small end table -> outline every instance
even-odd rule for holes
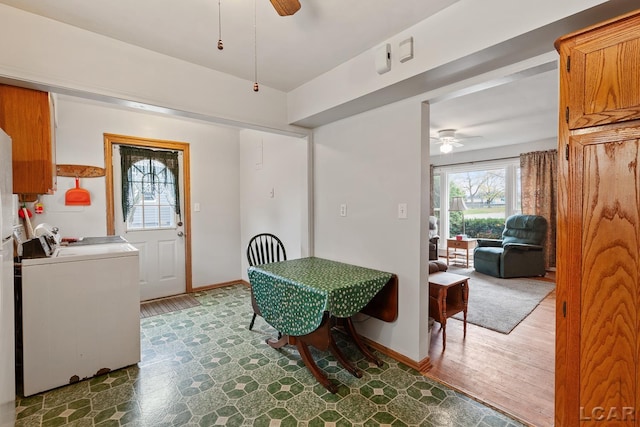
[[[466,268],[469,268],[469,254],[477,245],[477,239],[463,239],[459,240],[455,238],[447,238],[447,265],[450,265],[450,249],[454,249],[451,254],[454,261],[460,253],[458,253],[458,250],[464,250],[466,253]]]
[[[446,323],[448,318],[462,311],[464,315],[463,327],[464,329],[464,336],[466,338],[468,297],[469,287],[468,281],[470,277],[447,272],[438,272],[429,275],[429,314],[433,319],[441,324],[443,333],[443,352],[446,347]]]

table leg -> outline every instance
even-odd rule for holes
[[[302,336],[296,338],[302,342],[304,346],[310,345],[323,351],[329,349],[332,354],[342,366],[346,369],[353,375],[358,378],[362,378],[362,372],[350,363],[338,347],[331,332],[334,324],[334,318],[326,316],[321,325],[317,330],[309,334]],[[319,381],[322,384],[331,392],[335,392],[323,382],[328,381],[324,375],[319,369],[312,358],[308,356],[307,360],[303,355],[303,360],[309,369]]]
[[[295,336],[283,335],[279,340],[270,339],[266,340],[267,344],[274,348],[280,348],[287,344],[295,344],[305,365],[319,383],[332,393],[336,393],[338,388],[331,382],[323,371],[318,367],[309,350],[309,345],[323,351],[329,349],[343,366],[356,376],[356,370],[337,349],[331,333],[332,322],[328,313],[326,313],[320,326],[315,330],[308,334],[300,336]]]
[[[279,349],[288,344],[295,344],[305,365],[319,383],[332,393],[336,393],[338,389],[328,378],[324,372],[318,367],[309,350],[309,345],[323,351],[328,349],[341,365],[357,378],[362,378],[362,371],[354,366],[344,355],[337,345],[331,332],[333,321],[326,315],[319,328],[308,334],[301,336],[295,336],[283,335],[277,340],[271,338],[266,340],[266,343],[273,348]],[[376,357],[363,343],[356,331],[351,318],[343,319],[346,326],[345,328],[348,334],[358,348],[366,358],[374,362],[379,366],[383,366],[383,362]]]
[[[446,348],[446,324],[447,320],[446,305],[446,300],[447,294],[446,289],[440,289],[439,294],[439,306],[441,310],[441,328],[443,332],[443,352]]]
[[[295,337],[291,337],[288,335],[282,335],[278,337],[280,338],[276,340],[272,338],[270,338],[265,340],[266,343],[273,348],[278,349],[283,347],[288,344],[294,344],[295,342]]]
[[[326,389],[332,393],[336,393],[338,389],[327,377],[319,368],[316,364],[311,354],[307,345],[304,341],[300,340],[296,340],[296,345],[303,361],[309,370],[314,376],[320,384],[324,386]]]
[[[463,337],[466,338],[467,324],[467,317],[468,297],[469,289],[468,284],[468,280],[461,284],[462,288],[463,312],[464,321],[463,322]]]
[[[359,335],[355,329],[352,319],[350,317],[344,319],[346,330],[348,334],[362,354],[369,360],[375,363],[377,366],[382,367],[384,363],[371,352],[362,341],[359,336]]]
[[[350,363],[343,354],[338,347],[334,339],[332,337],[330,344],[330,350],[333,355],[343,367],[349,371],[353,375],[357,378],[362,378],[362,371],[361,371]]]

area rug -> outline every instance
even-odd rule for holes
[[[467,322],[505,334],[508,334],[531,313],[548,294],[555,289],[555,283],[547,281],[525,278],[517,278],[505,279],[497,278],[476,272],[473,268],[469,269],[450,267],[448,271],[452,273],[464,275],[469,277],[469,297],[467,313]],[[463,313],[452,316],[463,321]]]
[[[140,304],[140,318],[146,318],[161,314],[163,314],[181,310],[201,305],[199,301],[191,295],[184,294],[175,296],[148,301]]]

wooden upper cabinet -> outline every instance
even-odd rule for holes
[[[583,32],[559,39],[555,44],[561,55],[562,71],[569,73],[570,87],[570,97],[566,101],[564,113],[570,130],[626,121],[640,118],[640,42],[640,15],[635,12],[618,19],[605,22],[587,29]]]
[[[0,84],[0,126],[12,139],[13,161],[13,193],[23,195],[25,200],[34,200],[38,194],[50,194],[56,189],[55,152],[51,100],[49,94],[45,92]]]
[[[568,427],[640,427],[640,10],[560,38],[556,43],[560,56],[560,119],[558,137],[559,151],[566,154],[558,163],[558,183],[556,300],[555,426]]]

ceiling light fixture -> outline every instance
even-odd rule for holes
[[[437,132],[438,137],[431,137],[431,140],[436,144],[440,144],[439,150],[443,153],[448,153],[452,152],[455,147],[461,147],[464,145],[460,143],[460,140],[456,134],[456,129],[444,129]],[[467,137],[466,139],[476,137]]]
[[[451,129],[444,129],[446,130],[442,130],[438,131],[438,136],[440,141],[445,144],[451,144],[451,143],[456,141],[455,130]]]
[[[448,153],[452,152],[453,148],[453,147],[449,142],[443,141],[442,145],[440,147],[440,151],[445,154]]]

